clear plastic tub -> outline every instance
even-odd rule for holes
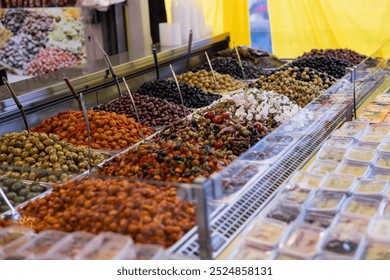
[[[370,220],[368,217],[361,216],[357,216],[350,214],[338,214],[335,218],[333,225],[333,227],[337,230],[344,230],[354,232],[358,232],[364,235],[368,227]]]
[[[286,223],[274,220],[268,219],[260,219],[252,223],[250,227],[246,230],[244,234],[246,242],[250,245],[256,247],[273,247],[277,245],[287,227]]]
[[[334,213],[338,212],[343,202],[346,198],[346,197],[343,193],[327,192],[318,192],[312,199],[309,204],[307,209],[310,211],[315,211],[329,213]]]
[[[390,142],[385,142],[383,141],[377,148],[377,149],[381,154],[385,154],[390,155]]]
[[[364,177],[370,171],[370,167],[369,164],[362,164],[348,161],[344,161],[342,162],[341,162],[335,172],[336,173],[340,174],[353,175],[359,178]]]
[[[285,202],[276,201],[276,203],[273,203],[266,213],[265,212],[265,217],[287,223],[288,224],[296,220],[298,216],[302,213],[303,209],[303,207],[299,205]]]
[[[287,185],[283,190],[279,192],[278,199],[295,203],[302,205],[306,203],[311,196],[313,192],[313,190],[306,188],[299,187],[298,185]]]
[[[246,244],[241,244],[235,249],[229,257],[229,259],[234,260],[267,260],[271,257],[272,253],[273,252],[268,249],[263,249],[256,247],[250,246]]]
[[[288,146],[284,145],[278,145],[280,144],[273,145],[269,143],[260,142],[254,146],[240,157],[241,160],[254,161],[268,162],[271,163],[275,161],[281,154],[283,150]]]
[[[325,146],[323,147],[322,147],[318,154],[317,159],[323,160],[327,161],[340,162],[342,161],[347,150],[345,149],[338,149],[333,147]]]
[[[135,245],[131,247],[129,251],[126,255],[125,259],[138,260],[151,260],[164,259],[164,249],[162,246],[150,244],[135,244]]]
[[[358,140],[362,142],[376,143],[380,143],[385,137],[387,135],[383,134],[379,134],[371,132],[372,133],[366,132],[368,133],[363,134]]]
[[[356,232],[345,231],[341,230],[335,230],[331,229],[325,238],[322,244],[322,252],[327,253],[352,257],[356,256],[360,244],[362,239],[362,235]]]
[[[30,235],[34,234],[34,232],[31,228],[27,227],[19,226],[11,226],[0,230],[0,248],[5,246],[22,237],[25,235]]]
[[[352,147],[347,150],[347,151],[344,156],[344,159],[348,160],[348,161],[360,163],[365,163],[369,164],[369,163],[373,162],[374,159],[376,155],[376,150],[362,148],[360,147]]]
[[[367,176],[367,178],[372,179],[379,180],[383,180],[390,181],[390,172],[387,170],[375,168],[372,168]]]
[[[386,134],[390,133],[390,124],[373,124],[372,126],[371,124],[367,132],[368,133],[376,134],[381,135],[388,135]]]
[[[32,255],[38,258],[43,255],[46,254],[49,249],[67,235],[67,233],[61,231],[55,230],[47,230],[41,232],[36,236],[21,247],[19,249],[17,252],[23,255]]]
[[[330,161],[319,160],[315,160],[310,166],[307,171],[314,174],[322,176],[326,175],[326,174],[334,172],[338,165],[337,163]]]
[[[379,142],[371,142],[363,141],[359,141],[352,146],[355,148],[362,148],[367,149],[376,150],[379,144]]]
[[[376,217],[372,222],[370,225],[368,232],[369,237],[370,237],[377,240],[383,241],[390,242],[390,217]]]
[[[299,256],[286,252],[282,251],[284,250],[279,249],[276,253],[275,251],[274,257],[271,259],[278,260],[305,260],[306,258],[301,257],[303,256]]]
[[[344,206],[343,213],[348,213],[356,215],[361,215],[365,216],[370,217],[374,216],[378,211],[380,203],[380,200],[372,198],[366,198],[354,196],[352,196],[345,201]]]
[[[282,245],[281,245],[284,251],[290,251],[296,254],[301,255],[304,257],[311,257],[316,253],[319,242],[324,233],[323,228],[311,226],[310,225],[302,224],[293,229],[290,233],[286,238]]]
[[[390,198],[386,199],[388,200],[385,200],[382,202],[381,213],[383,216],[390,217],[390,200],[389,200]]]
[[[368,122],[356,121],[348,121],[343,124],[340,129],[356,131],[363,131],[368,128],[369,124]]]
[[[126,236],[114,233],[109,232],[105,232],[100,234],[94,238],[91,242],[78,253],[75,258],[77,259],[98,260],[102,260],[119,259],[125,256],[126,253],[133,244],[132,239]]]
[[[374,163],[374,166],[379,169],[383,169],[390,173],[390,155],[386,154],[379,154]]]
[[[74,232],[69,234],[59,242],[55,245],[45,254],[45,258],[50,259],[74,259],[77,254],[93,239],[96,235],[90,233],[82,232]]]
[[[347,138],[356,139],[361,135],[362,131],[358,130],[339,129],[338,129],[338,130],[333,131],[331,135],[332,137],[336,137]]]
[[[390,95],[388,94],[381,94],[377,96],[374,101],[379,104],[383,104],[385,105],[390,104]]]
[[[366,179],[368,180],[360,180],[356,182],[352,191],[354,195],[363,196],[369,196],[380,197],[384,196],[387,189],[387,182],[385,181],[372,180]]]
[[[307,212],[302,222],[313,226],[320,227],[324,229],[326,229],[332,224],[334,217],[334,215],[317,212]]]
[[[321,190],[326,191],[342,192],[347,193],[350,191],[356,179],[356,177],[352,175],[344,175],[332,173],[326,176],[322,182],[320,188]]]
[[[37,235],[33,234],[26,234],[28,235],[23,235],[23,236],[4,246],[3,249],[4,254],[15,254],[18,250],[20,248],[35,237]]]
[[[297,185],[301,187],[311,188],[314,189],[318,189],[320,185],[322,178],[322,176],[318,176],[310,173],[311,172],[299,171],[295,173],[295,175],[290,179],[289,184],[292,185]]]
[[[363,259],[370,260],[390,260],[390,243],[371,240],[370,240],[366,242],[363,254]]]
[[[354,142],[354,140],[349,138],[334,138],[332,137],[324,143],[324,147],[325,146],[342,149],[346,149],[351,146]]]

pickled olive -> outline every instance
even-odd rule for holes
[[[176,104],[163,99],[158,98],[146,95],[141,95],[137,93],[133,93],[133,97],[137,108],[138,115],[142,124],[154,127],[168,125],[176,122],[192,112],[186,107],[180,104]],[[124,114],[132,118],[136,118],[135,110],[130,97],[126,96],[123,96],[113,102],[96,107],[93,108],[94,111],[101,111],[114,112],[118,114]],[[121,139],[121,134],[111,135],[113,138],[108,140],[111,142]]]
[[[347,61],[354,65],[358,64],[366,58],[366,56],[349,49],[311,49],[313,50],[303,54],[301,57],[325,56],[332,57],[338,59],[346,60]]]
[[[137,91],[139,94],[151,96],[167,100],[176,104],[181,104],[181,100],[177,88],[176,83],[172,80],[157,80],[155,81],[147,82],[142,85]],[[211,104],[215,101],[221,98],[222,96],[218,94],[208,93],[203,92],[199,87],[194,87],[180,81],[180,87],[182,94],[184,105],[189,108],[199,108],[207,106]]]
[[[188,72],[177,76],[178,80],[185,82],[191,85],[191,86],[195,86],[200,87],[203,91],[207,92],[220,93],[232,91],[242,88],[246,87],[246,84],[235,79],[229,75],[225,74],[222,74],[215,72],[215,76],[217,83],[215,84],[213,76],[211,71],[201,70],[197,72]]]
[[[46,191],[46,188],[35,183],[30,184],[24,183],[15,179],[7,178],[0,178],[0,187],[8,198],[13,206],[16,206],[28,200],[29,199]],[[0,200],[0,207],[1,205],[0,212],[4,212],[9,210],[7,206],[1,197]],[[33,195],[26,196],[32,191]],[[27,177],[31,175],[32,173],[28,174],[27,173]],[[28,179],[30,178],[25,178]]]
[[[219,57],[211,59],[213,70],[221,74],[227,74],[233,77],[233,78],[242,80],[244,79],[240,65],[237,59],[230,57]],[[257,67],[251,63],[242,60],[242,63],[246,79],[256,79],[260,77],[263,73],[260,68]],[[207,62],[198,66],[190,71],[195,72],[202,70],[210,71],[210,67]]]
[[[87,161],[87,148],[80,147],[81,156],[75,153],[76,147],[64,141],[60,141],[56,135],[50,134],[33,132],[28,134],[23,131],[21,133],[17,132],[5,134],[0,137],[0,146],[7,146],[5,152],[0,154],[0,175],[7,177],[36,181],[55,182],[59,181],[65,178],[60,170],[69,171],[68,165],[73,165],[77,168],[72,167],[72,171],[77,172],[82,172],[87,169],[83,164],[81,168],[77,167],[78,163]],[[92,152],[92,160],[95,165],[105,160],[105,156],[99,153]],[[16,148],[13,145],[21,146]]]
[[[142,182],[131,182],[119,179],[87,179],[69,182],[60,186],[54,186],[52,192],[43,198],[28,203],[21,211],[23,217],[34,217],[33,230],[40,231],[53,228],[70,232],[77,231],[84,231],[94,233],[109,231],[130,235],[136,243],[150,244],[157,244],[168,247],[176,242],[195,225],[195,207],[193,203],[176,199],[176,188],[169,185],[154,185]],[[51,214],[50,218],[46,218],[49,210]]]
[[[109,150],[123,149],[142,140],[142,135],[140,131],[142,129],[144,136],[149,136],[155,131],[148,127],[139,125],[135,120],[124,115],[102,111],[96,112],[89,110],[88,114],[91,131],[92,148],[98,149]],[[76,145],[87,146],[88,142],[85,122],[81,111],[60,112],[59,114],[44,121],[31,131],[38,132],[52,133],[57,134],[50,139],[44,139],[44,144],[49,146],[51,153],[55,153],[61,150],[61,144],[53,145],[61,139]],[[117,135],[117,137],[111,141],[107,141],[109,135]],[[43,145],[37,146],[38,150],[42,150]],[[77,160],[77,156],[72,155],[73,160]],[[55,126],[51,125],[54,121]]]

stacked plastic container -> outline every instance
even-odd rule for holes
[[[341,128],[333,132],[330,139],[326,141],[315,159],[310,165],[306,171],[298,171],[291,177],[286,185],[279,190],[275,198],[244,231],[242,235],[244,242],[230,255],[231,259],[390,259],[390,123],[372,124],[362,121],[346,122]]]

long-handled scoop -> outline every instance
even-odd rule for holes
[[[243,77],[243,80],[246,80],[246,77],[244,69],[242,63],[240,55],[235,43],[234,42],[234,46],[235,50],[239,63],[242,73]]]
[[[171,64],[170,67],[170,68],[176,84],[178,91],[181,101],[182,105],[185,106],[184,103],[183,96],[182,98],[182,93],[180,88],[180,84],[179,83],[177,77],[173,68]]]
[[[186,66],[186,70],[189,71],[190,58],[191,54],[192,44],[193,36],[193,32],[191,28],[189,35],[188,42],[187,59]]]
[[[103,49],[103,56],[107,64],[109,70],[112,76],[116,83],[117,89],[120,97],[121,95],[122,97],[122,92],[120,86],[119,79],[116,74],[115,70],[114,70],[111,62],[106,52]]]
[[[6,86],[8,90],[15,102],[22,115],[23,120],[25,125],[26,130],[29,131],[29,128],[27,120],[23,107],[19,101],[13,89],[5,77],[2,77],[3,82],[5,86]]]
[[[141,128],[140,130],[143,141],[145,141],[145,137],[143,131],[142,132],[142,127],[138,113],[138,111],[132,94],[126,81],[124,77],[122,77],[125,87],[130,98],[134,108],[137,120]]]
[[[21,215],[20,214],[13,206],[10,202],[9,200],[1,188],[0,189],[0,194],[3,199],[9,208],[11,212],[11,220],[13,221],[17,221],[21,219]]]
[[[219,84],[217,81],[214,70],[213,69],[211,62],[207,53],[206,51],[205,54],[205,55],[210,68],[210,70],[212,74],[216,89],[218,90],[216,91],[220,91]]]
[[[77,100],[80,111],[82,111],[82,105],[81,103],[79,94],[77,93],[73,86],[70,82],[68,78],[65,74],[63,74],[63,78],[68,87],[76,100]]]
[[[159,63],[157,55],[157,51],[155,46],[153,43],[152,47],[152,51],[154,59],[156,74],[156,79],[159,80],[160,78],[160,74]]]
[[[88,146],[88,166],[89,174],[91,174],[92,167],[92,163],[91,156],[92,156],[91,151],[91,138],[90,127],[88,118],[88,114],[85,103],[84,98],[82,93],[79,94],[83,113],[86,125],[87,132]]]

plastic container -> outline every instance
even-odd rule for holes
[[[390,155],[386,154],[379,154],[374,163],[374,166],[379,169],[383,169],[388,172],[390,173]]]
[[[315,160],[310,166],[307,171],[313,174],[319,175],[322,176],[326,175],[326,174],[334,172],[338,165],[337,163],[330,161],[319,160]]]
[[[353,214],[338,214],[335,218],[333,223],[332,226],[337,230],[344,230],[354,232],[358,232],[364,235],[368,227],[370,220],[368,217],[352,215]]]
[[[55,230],[47,230],[41,232],[36,236],[21,247],[16,252],[25,255],[32,255],[38,258],[46,254],[49,249],[54,245],[65,237],[67,233],[61,231]]]
[[[327,253],[339,255],[352,257],[352,258],[356,257],[362,239],[362,235],[356,232],[352,232],[348,231],[331,229],[328,233],[324,240],[321,247],[322,249],[322,253]]]
[[[303,209],[303,207],[299,205],[285,202],[276,201],[276,203],[273,203],[265,214],[266,219],[267,218],[272,219],[287,223],[288,224],[296,220],[298,216],[302,213]]]
[[[357,116],[357,120],[362,121],[369,121],[371,125],[372,124],[380,124],[385,118],[387,114],[386,112],[377,112],[367,111],[363,111]]]
[[[332,214],[328,214],[317,212],[307,212],[302,222],[316,227],[320,227],[324,229],[326,229],[332,224],[334,217]]]
[[[77,254],[93,239],[96,235],[90,233],[82,232],[74,232],[69,234],[59,242],[50,249],[47,252],[44,257],[48,259],[63,259],[65,260],[70,259],[74,259]]]
[[[290,136],[282,134],[269,134],[269,135],[265,137],[264,141],[266,142],[264,143],[268,143],[272,145],[277,145],[275,144],[287,146],[291,144],[294,140],[294,138]]]
[[[352,191],[354,195],[361,196],[367,196],[382,197],[385,195],[387,188],[387,182],[385,181],[381,181],[366,179],[368,180],[360,180],[356,182]]]
[[[343,211],[343,213],[347,213],[355,215],[360,215],[365,216],[370,218],[371,217],[375,215],[378,211],[380,203],[380,200],[372,198],[365,198],[356,196],[352,196],[345,201]]]
[[[252,246],[261,248],[268,247],[275,247],[279,242],[281,238],[287,227],[286,223],[274,220],[268,219],[259,219],[254,222],[244,233],[246,243]]]
[[[286,236],[285,240],[281,245],[284,251],[293,253],[307,258],[312,257],[316,253],[319,242],[324,233],[323,228],[311,226],[306,224],[303,224],[296,227]]]
[[[369,237],[378,240],[383,241],[390,242],[390,217],[376,217],[371,223],[368,232]]]
[[[299,187],[299,185],[287,185],[283,190],[279,192],[278,199],[278,200],[282,200],[303,205],[304,203],[308,201],[313,193],[313,190],[306,188]]]
[[[285,252],[281,249],[279,249],[279,250],[275,252],[274,257],[271,259],[278,260],[305,260],[306,258],[301,257],[303,256],[298,256],[291,253]]]
[[[349,175],[353,175],[359,178],[364,177],[370,171],[370,167],[369,164],[364,164],[347,161],[342,161],[344,162],[341,162],[335,172],[335,173]]]
[[[381,134],[370,132],[366,132],[368,133],[364,133],[358,140],[362,142],[376,143],[380,143],[386,136],[386,134]]]
[[[374,159],[376,155],[376,150],[362,148],[360,147],[352,147],[347,150],[347,151],[344,156],[344,159],[353,162],[370,164]]]
[[[135,245],[131,247],[128,253],[126,253],[127,257],[125,257],[125,259],[138,260],[151,260],[164,259],[164,249],[162,246],[150,244],[135,244]]]
[[[271,257],[272,253],[273,252],[268,249],[264,249],[266,248],[261,249],[256,247],[250,246],[246,244],[241,244],[235,249],[229,257],[229,259],[238,260],[267,260]]]
[[[34,232],[31,228],[27,227],[19,226],[10,226],[0,230],[0,248],[6,246],[16,240],[26,235],[32,235],[35,233]]]
[[[304,187],[314,189],[318,189],[320,185],[322,178],[322,176],[318,176],[313,174],[309,172],[301,171],[299,171],[295,173],[295,175],[290,179],[289,184],[292,185],[297,185],[301,187]]]
[[[390,198],[387,198],[387,200],[385,200],[382,202],[381,213],[383,216],[390,217],[390,202],[389,200]]]
[[[281,154],[282,152],[287,146],[283,145],[273,145],[270,143],[266,143],[260,142],[254,146],[240,157],[241,160],[253,161],[257,161],[273,163]]]
[[[390,142],[385,142],[383,141],[377,148],[378,151],[382,154],[390,155]]]
[[[334,213],[338,212],[343,202],[346,198],[346,197],[343,193],[327,192],[318,192],[312,199],[309,204],[307,208],[310,211],[315,211],[327,213]]]
[[[132,239],[126,236],[114,233],[108,232],[104,232],[95,237],[91,242],[74,257],[77,259],[98,260],[102,260],[119,259],[123,258],[129,250],[133,243]]]
[[[343,124],[340,129],[346,130],[359,131],[363,131],[367,129],[369,125],[369,123],[368,122],[356,121],[348,121]]]
[[[362,148],[367,149],[376,150],[379,144],[379,142],[371,142],[363,141],[359,141],[352,146],[355,148],[359,148],[357,149]]]
[[[329,147],[331,147],[341,149],[346,149],[351,146],[354,142],[354,140],[349,138],[333,138],[333,137],[329,139],[322,145]]]
[[[381,123],[383,124],[374,124],[370,126],[367,132],[368,133],[376,134],[381,135],[385,135],[385,136],[390,133],[390,124],[385,124]]]
[[[372,168],[367,176],[367,178],[371,179],[380,180],[390,181],[390,173],[389,171],[384,169]]]
[[[249,162],[239,161],[233,163],[221,172],[220,180],[222,189],[222,193],[227,194],[234,192],[242,188],[263,171],[267,168],[263,165],[260,165],[254,162]]]
[[[351,189],[356,179],[356,176],[350,175],[344,175],[332,173],[326,176],[322,182],[320,186],[320,190],[327,191],[342,192],[346,193],[350,192]]]
[[[332,137],[336,137],[347,138],[356,139],[361,135],[362,131],[360,130],[353,130],[343,129],[340,129],[333,131],[331,135]]]
[[[362,258],[368,260],[390,260],[390,243],[371,240],[368,240],[365,245],[365,246]]]
[[[28,235],[23,235],[23,236],[9,243],[2,248],[5,255],[6,254],[15,254],[18,250],[20,248],[26,244],[28,242],[34,238],[35,238],[36,235],[34,234],[26,234]]]
[[[331,147],[326,146],[322,147],[318,154],[317,159],[323,160],[327,161],[340,162],[342,161],[347,150],[345,149],[339,149],[332,147]]]

